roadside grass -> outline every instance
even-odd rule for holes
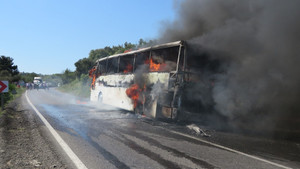
[[[67,93],[70,93],[76,96],[87,98],[90,96],[90,82],[88,81],[83,81],[76,79],[70,83],[63,85],[58,88],[59,91]]]
[[[26,88],[24,87],[19,87],[21,88],[16,88],[16,94],[13,95],[13,99],[20,97],[26,90]]]
[[[9,103],[15,99],[21,96],[26,90],[24,87],[21,87],[19,88],[14,85],[10,85],[10,88],[8,94],[7,92],[5,97],[7,98],[7,99],[4,105],[5,108],[5,105]],[[0,105],[0,117],[6,112],[5,109],[2,111],[2,107]]]

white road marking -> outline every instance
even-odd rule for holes
[[[27,100],[29,104],[34,110],[39,117],[43,122],[49,130],[53,136],[62,148],[73,162],[78,169],[87,169],[87,168],[84,164],[78,157],[71,149],[67,144],[60,136],[50,124],[42,115],[36,108],[29,99],[27,95],[27,90],[25,94]]]
[[[272,162],[265,159],[260,158],[255,156],[244,153],[230,148],[220,145],[207,141],[206,141],[202,139],[185,134],[178,132],[167,129],[164,130],[167,130],[172,133],[176,134],[193,139],[210,145],[226,150],[232,152],[242,155],[243,155],[250,158],[264,162],[281,168],[288,169],[292,169],[292,168],[285,166],[283,166],[283,165]]]

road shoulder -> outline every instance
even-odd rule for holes
[[[68,168],[68,166],[58,149],[47,136],[47,132],[36,116],[27,105],[23,95],[10,103],[10,104],[6,106],[6,113],[1,116],[0,121],[0,164],[1,168]]]

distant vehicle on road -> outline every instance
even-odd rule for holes
[[[43,82],[41,77],[34,77],[33,83],[34,85],[34,89],[39,89]]]

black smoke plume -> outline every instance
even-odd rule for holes
[[[213,55],[223,60],[227,60],[225,67],[225,71],[214,75],[215,82],[212,91],[212,95],[214,103],[214,109],[231,120],[236,121],[235,125],[239,127],[245,124],[256,129],[261,129],[300,130],[300,36],[300,1],[296,0],[283,1],[277,0],[183,0],[176,8],[178,16],[176,20],[171,22],[165,23],[161,32],[160,42],[166,42],[180,40],[187,40],[190,46],[195,46],[195,50],[199,49],[199,53],[204,48],[214,51],[218,51],[224,54]],[[202,46],[202,48],[197,48],[197,46]]]

